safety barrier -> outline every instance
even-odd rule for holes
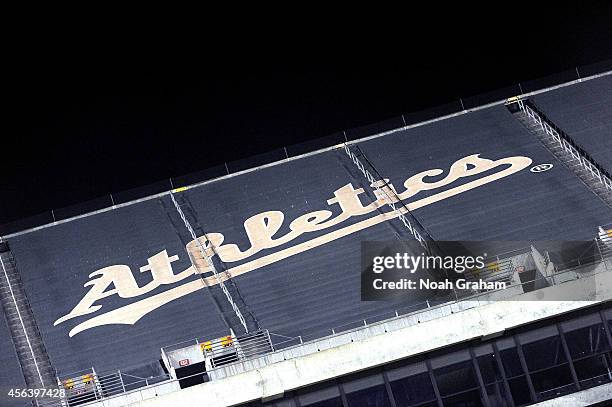
[[[571,155],[574,160],[575,160],[595,178],[608,190],[612,192],[612,179],[595,163],[583,152],[579,151],[573,144],[560,134],[558,130],[554,128],[535,111],[532,107],[528,106],[525,100],[519,98],[516,102],[521,110],[534,122],[540,126],[542,130],[554,140],[565,151]]]
[[[202,237],[198,237],[174,196],[174,191],[170,193],[171,199],[179,215],[192,238],[196,243],[201,255],[206,261],[208,268],[213,274],[217,282],[221,288],[226,298],[240,322],[247,334],[249,331],[248,327],[243,315],[226,286],[223,280],[220,276],[211,258],[204,247],[201,241]],[[193,266],[200,278],[204,279],[203,273],[198,266],[198,262],[193,260]],[[209,239],[204,234],[205,243],[210,251],[214,254],[215,249]]]
[[[597,240],[599,252],[602,256],[612,256],[612,224],[607,224],[609,225],[604,225],[599,227],[599,235]]]
[[[430,250],[429,244],[434,240],[429,237],[425,239],[410,219],[416,224],[418,222],[395,193],[392,187],[388,184],[388,180],[382,177],[372,166],[361,151],[357,145],[355,148],[359,153],[359,157],[352,151],[349,145],[345,142],[344,147],[345,151],[352,161],[363,174],[367,180],[377,193],[377,196],[381,196],[385,201],[385,203],[391,207],[398,218],[404,225],[412,235],[429,254]],[[366,164],[375,172],[377,179],[375,179],[370,170],[366,166]],[[420,225],[421,231],[426,234],[425,229]],[[359,158],[364,158],[365,164]]]
[[[214,368],[236,362],[247,360],[254,357],[274,351],[270,336],[267,330],[263,330],[258,332],[253,332],[235,339],[231,336],[225,336],[216,341],[209,341],[199,344],[206,358],[210,360],[211,367]]]
[[[71,407],[84,405],[107,399],[171,380],[169,375],[165,375],[146,378],[136,376],[124,373],[119,370],[113,372],[98,374],[92,366],[91,370],[82,371],[66,375],[62,379],[58,379],[58,387],[61,392],[61,398],[42,398],[36,400],[36,405],[40,407]]]

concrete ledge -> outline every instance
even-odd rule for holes
[[[612,383],[605,384],[578,392],[563,396],[543,402],[535,404],[532,406],[543,407],[576,407],[591,406],[598,403],[612,400]]]
[[[501,332],[505,330],[572,311],[612,299],[612,273],[603,273],[524,294],[512,301],[490,302],[480,306],[475,302],[464,311],[450,314],[450,309],[432,314],[432,319],[415,324],[414,315],[385,322],[373,327],[365,327],[359,330],[301,346],[302,350],[308,349],[315,352],[299,357],[297,348],[285,353],[284,358],[291,357],[281,361],[279,355],[265,355],[266,363],[257,365],[264,367],[248,370],[247,366],[230,366],[233,375],[186,389],[147,400],[136,401],[130,405],[148,407],[173,405],[188,406],[205,404],[210,407],[234,405],[257,399],[270,399],[281,395],[286,391],[306,386],[336,377],[377,366],[457,343]],[[560,290],[580,294],[582,298],[593,298],[588,301],[547,301],[546,298],[559,298]],[[382,334],[363,333],[373,329]]]
[[[178,382],[174,381],[169,381],[167,382],[148,387],[141,390],[124,394],[96,402],[97,403],[87,404],[91,407],[119,407],[146,401],[153,398],[162,396],[169,393],[175,393],[181,390]]]

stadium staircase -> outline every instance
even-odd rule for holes
[[[31,388],[52,388],[57,386],[57,378],[43,343],[42,337],[35,321],[28,298],[25,293],[17,268],[15,260],[11,253],[8,244],[0,239],[0,299],[11,335],[27,386]]]
[[[612,181],[610,175],[597,163],[568,135],[557,126],[529,100],[516,100],[519,107],[514,114],[518,119],[557,159],[568,167],[588,188],[612,209]]]
[[[237,334],[252,332],[259,331],[260,327],[257,320],[248,308],[234,280],[229,278],[223,283],[228,294],[227,296],[220,284],[207,287],[217,308],[227,326]],[[192,236],[186,232],[191,228],[199,240],[206,233],[199,221],[196,212],[185,194],[173,193],[172,197],[178,207],[166,209],[184,245],[192,240]],[[227,268],[213,252],[209,257],[219,275],[225,274]],[[189,253],[193,265],[206,263],[202,255],[197,249]],[[212,273],[198,274],[203,281]],[[238,308],[238,314],[234,308],[234,305]],[[244,320],[244,324],[240,319],[241,316]],[[184,219],[180,216],[182,211]],[[228,299],[234,302],[233,305]]]
[[[597,242],[599,250],[603,258],[604,257],[612,257],[612,224],[607,225],[599,227],[599,234]]]
[[[406,236],[410,239],[415,239],[429,255],[444,255],[428,231],[423,225],[406,206],[396,193],[395,189],[389,184],[389,179],[383,176],[366,156],[358,145],[351,146],[345,142],[344,147],[346,154],[363,175],[374,193],[375,197],[383,198],[386,203],[394,212],[398,214],[398,218],[405,228],[399,229],[400,233],[394,232],[400,239]]]

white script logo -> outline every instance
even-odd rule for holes
[[[246,273],[306,251],[367,228],[398,217],[401,212],[406,210],[384,212],[380,211],[388,202],[388,198],[378,193],[377,200],[366,205],[361,202],[360,195],[365,191],[361,188],[356,189],[349,183],[336,190],[333,197],[327,201],[328,206],[338,205],[341,213],[334,217],[332,211],[324,209],[302,215],[291,221],[288,232],[282,236],[276,236],[285,220],[283,211],[267,211],[252,216],[244,221],[244,228],[251,246],[243,251],[234,243],[224,243],[224,234],[211,232],[197,239],[208,249],[214,246],[214,255],[227,264],[249,259],[263,250],[278,247],[308,233],[330,229],[328,233],[245,262],[229,268],[219,275],[224,280]],[[175,275],[171,263],[179,259],[177,255],[169,256],[165,250],[149,258],[147,265],[140,268],[140,272],[150,272],[153,280],[141,287],[136,282],[129,265],[112,265],[93,272],[84,286],[91,287],[79,303],[68,314],[56,319],[54,326],[71,319],[95,313],[101,310],[102,305],[95,305],[96,301],[114,295],[127,299],[144,296],[160,286],[174,285],[196,273],[193,266]],[[404,182],[404,192],[396,192],[397,199],[404,201],[422,192],[441,188],[463,178],[472,177],[499,167],[505,167],[500,170],[451,188],[407,203],[406,208],[410,211],[432,204],[516,173],[528,167],[533,162],[529,157],[515,156],[494,160],[480,158],[478,153],[457,160],[443,179],[433,182],[426,182],[424,178],[439,176],[445,172],[441,169],[427,170],[412,176]],[[69,333],[70,338],[82,331],[99,326],[113,324],[134,324],[145,315],[170,302],[204,288],[218,283],[215,277],[210,276],[187,282],[160,293],[143,298],[116,309],[99,314],[75,326]],[[186,245],[186,249],[199,271],[205,273],[210,272],[209,266],[199,253],[195,239]],[[342,225],[349,219],[369,214],[375,215],[355,223]]]

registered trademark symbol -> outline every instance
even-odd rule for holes
[[[535,166],[530,169],[531,172],[534,173],[544,172],[550,170],[553,166],[553,164],[546,163],[548,164],[540,164]]]

